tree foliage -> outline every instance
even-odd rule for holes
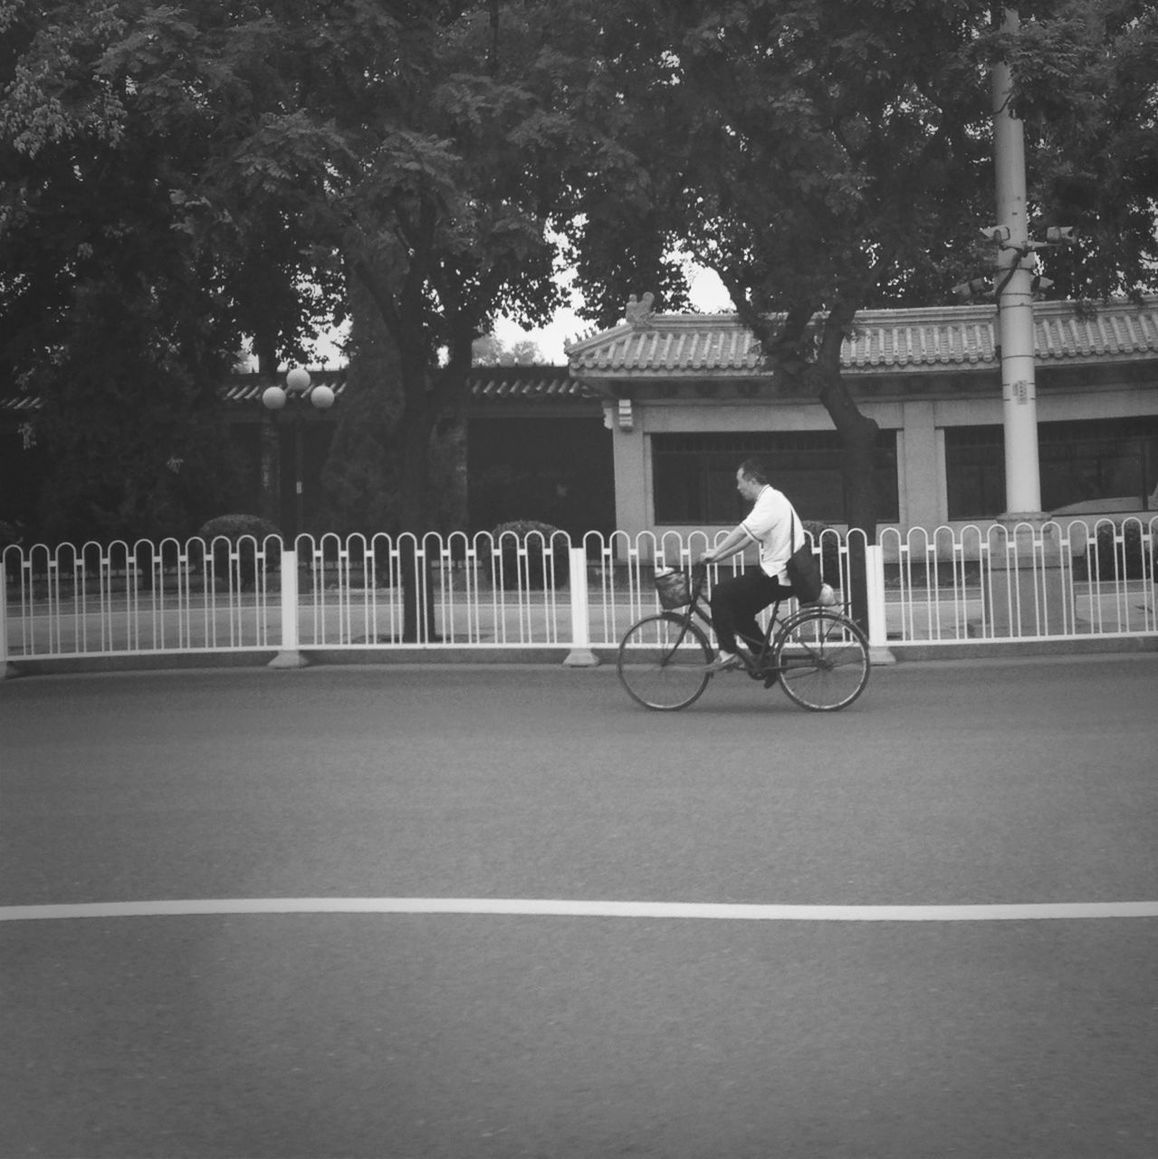
[[[826,407],[845,444],[849,524],[873,531],[876,519],[871,466],[877,425],[863,414],[840,371],[840,347],[862,307],[947,303],[951,287],[988,259],[978,244],[979,228],[994,220],[989,64],[1007,57],[1025,77],[1019,93],[1042,169],[1032,213],[1051,224],[1074,174],[1097,204],[1100,238],[1091,242],[1081,274],[1091,292],[1141,284],[1153,243],[1153,55],[1150,32],[1124,52],[1124,43],[1154,22],[1140,1],[1069,0],[1035,5],[1020,37],[1010,39],[994,24],[991,4],[965,0],[923,5],[910,0],[715,0],[673,0],[635,8],[621,21],[618,6],[590,0],[586,17],[608,33],[594,65],[612,96],[604,122],[617,142],[639,159],[641,173],[613,211],[607,209],[617,192],[596,172],[578,201],[571,226],[584,288],[657,289],[664,308],[674,307],[663,285],[640,285],[637,252],[672,254],[677,244],[718,273],[774,373],[804,380]],[[1109,167],[1112,206],[1092,175]],[[609,300],[594,295],[601,322],[611,322]],[[1082,80],[1067,90],[1055,78],[1076,69]],[[1103,146],[1127,151],[1108,165]]]
[[[1014,108],[1025,121],[1032,211],[1038,226],[1063,225],[1076,227],[1079,239],[1073,248],[1049,254],[1048,273],[1056,282],[1055,295],[1081,300],[1150,293],[1158,289],[1158,69],[1158,10],[1150,0],[1063,0],[1031,9],[1007,51],[1015,81]]]
[[[547,360],[536,342],[530,339],[519,340],[508,346],[494,335],[485,335],[474,342],[472,352],[472,361],[475,366],[485,366],[546,364]]]
[[[43,399],[37,438],[46,446],[51,473],[41,497],[40,534],[50,538],[159,535],[188,531],[225,504],[232,480],[218,393],[244,332],[258,334],[255,311],[274,312],[283,336],[300,335],[306,322],[293,294],[277,294],[277,279],[293,280],[297,274],[278,266],[278,244],[266,236],[261,261],[252,247],[241,254],[195,228],[190,216],[201,175],[212,168],[222,141],[216,137],[209,82],[163,64],[187,51],[198,34],[188,11],[132,3],[38,5],[11,0],[0,5],[0,189],[0,367],[20,388]]]
[[[214,387],[243,335],[253,338],[263,370],[305,354],[304,337],[320,319],[332,325],[352,301],[365,315],[354,342],[386,344],[386,355],[366,349],[362,380],[379,395],[338,439],[389,459],[389,489],[372,515],[389,529],[426,530],[436,509],[436,446],[462,408],[473,344],[500,312],[540,323],[558,306],[559,228],[596,321],[615,322],[629,294],[653,290],[666,310],[686,304],[682,253],[717,270],[775,372],[812,382],[850,449],[851,523],[875,523],[867,460],[875,433],[839,372],[839,345],[863,306],[939,302],[976,261],[975,230],[993,217],[987,64],[999,54],[1013,60],[1030,141],[1036,219],[1085,227],[1088,241],[1056,260],[1066,289],[1085,296],[1153,286],[1155,16],[1147,0],[1031,0],[1018,38],[1003,37],[979,0],[666,0],[630,7],[604,0],[309,0],[155,3],[150,0],[0,0],[0,366],[17,382],[45,398],[45,429],[60,476],[53,504],[75,525],[143,531],[210,497],[211,470],[200,493],[182,495],[171,462],[208,463],[222,440],[212,421]],[[352,509],[371,476],[343,485]]]
[[[583,63],[547,38],[540,2],[431,3],[287,0],[274,12],[259,3],[152,4],[145,0],[66,1],[50,6],[2,0],[0,26],[6,33],[0,64],[0,164],[6,177],[0,295],[10,337],[2,357],[44,396],[60,385],[43,373],[53,353],[78,347],[68,328],[81,295],[97,283],[132,307],[134,288],[155,304],[171,282],[187,296],[154,312],[185,330],[167,345],[205,347],[198,364],[219,379],[221,354],[249,334],[264,371],[302,351],[301,338],[319,312],[337,321],[337,290],[356,283],[395,347],[398,401],[388,439],[401,468],[393,525],[422,528],[429,509],[428,451],[441,416],[461,408],[472,343],[502,310],[528,322],[545,321],[557,304],[555,243],[545,229],[575,166],[591,164],[591,145],[559,94]],[[126,383],[140,371],[128,363],[116,373]],[[142,318],[142,343],[158,337]]]
[[[905,0],[847,4],[823,0],[741,0],[705,4],[672,0],[638,11],[625,36],[618,22],[602,65],[631,115],[622,121],[622,143],[641,159],[645,175],[631,228],[644,235],[655,221],[665,230],[658,248],[671,251],[677,242],[717,272],[775,373],[807,378],[828,410],[846,445],[850,524],[875,529],[872,461],[877,425],[862,414],[840,373],[839,351],[858,309],[868,305],[918,301],[962,259],[987,157],[985,86],[970,31],[989,9],[971,0],[917,6]],[[603,225],[596,207],[573,226],[587,282],[615,283],[628,273],[620,256],[589,240]],[[582,210],[612,193],[597,175]]]

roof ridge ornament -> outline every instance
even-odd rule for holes
[[[625,318],[628,324],[636,328],[646,327],[653,315],[654,294],[646,291],[638,300],[634,294],[629,296],[625,309]]]

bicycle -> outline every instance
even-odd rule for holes
[[[781,599],[772,605],[761,648],[744,657],[748,675],[769,688],[779,683],[792,702],[811,711],[838,711],[855,702],[868,683],[870,663],[867,639],[857,624],[835,608],[808,606],[780,619]],[[715,655],[708,633],[713,627],[709,612],[701,605],[707,579],[707,566],[694,565],[690,579],[685,572],[668,573],[676,582],[657,586],[664,611],[641,618],[622,637],[617,656],[617,673],[630,697],[648,709],[674,712],[692,704],[702,695],[714,673],[707,670]],[[707,630],[694,622],[698,616]]]

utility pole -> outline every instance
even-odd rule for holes
[[[1026,177],[1023,123],[1011,110],[1012,78],[1009,63],[1002,61],[993,64],[991,78],[993,103],[997,225],[1008,230],[1008,237],[998,251],[996,285],[998,292],[998,340],[1001,352],[1006,490],[1006,517],[1041,513],[1041,498],[1035,375],[1035,340],[1033,310],[1033,271],[1021,263],[1030,250],[1026,204]],[[1018,11],[1005,8],[1001,29],[1012,34],[1020,28]]]
[[[1012,109],[1012,71],[1007,60],[995,61],[991,70],[997,222],[991,235],[997,246],[996,292],[1002,381],[1006,508],[998,523],[1005,530],[991,533],[989,615],[994,635],[1050,635],[1063,630],[1069,606],[1062,578],[1060,547],[1056,529],[1042,509],[1035,370],[1036,347],[1033,305],[1034,290],[1048,281],[1037,276],[1037,251],[1042,245],[1058,244],[1073,231],[1057,228],[1049,230],[1046,243],[1030,242],[1028,231],[1024,126]],[[1020,29],[1018,10],[1006,7],[1000,14],[1002,32],[1012,35]]]

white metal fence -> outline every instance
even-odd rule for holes
[[[275,652],[288,664],[303,651],[399,648],[566,649],[570,663],[590,662],[592,649],[614,647],[633,620],[658,608],[651,577],[656,562],[685,568],[710,544],[706,534],[588,534],[581,539],[506,532],[496,540],[489,533],[413,536],[300,536],[292,546],[276,538],[201,539],[6,548],[3,555],[6,616],[0,617],[0,672],[8,661],[178,653]],[[971,526],[960,529],[884,531],[877,546],[826,531],[815,546],[828,578],[848,599],[863,558],[865,603],[870,641],[874,646],[1155,635],[1155,519]],[[713,570],[713,578],[744,566],[737,558]]]
[[[880,538],[886,573],[884,638],[898,642],[953,643],[965,640],[1041,640],[1158,635],[1155,607],[1155,533],[1158,517],[1150,519],[1048,521],[1043,525],[1031,523],[970,525],[960,529],[885,531]]]

